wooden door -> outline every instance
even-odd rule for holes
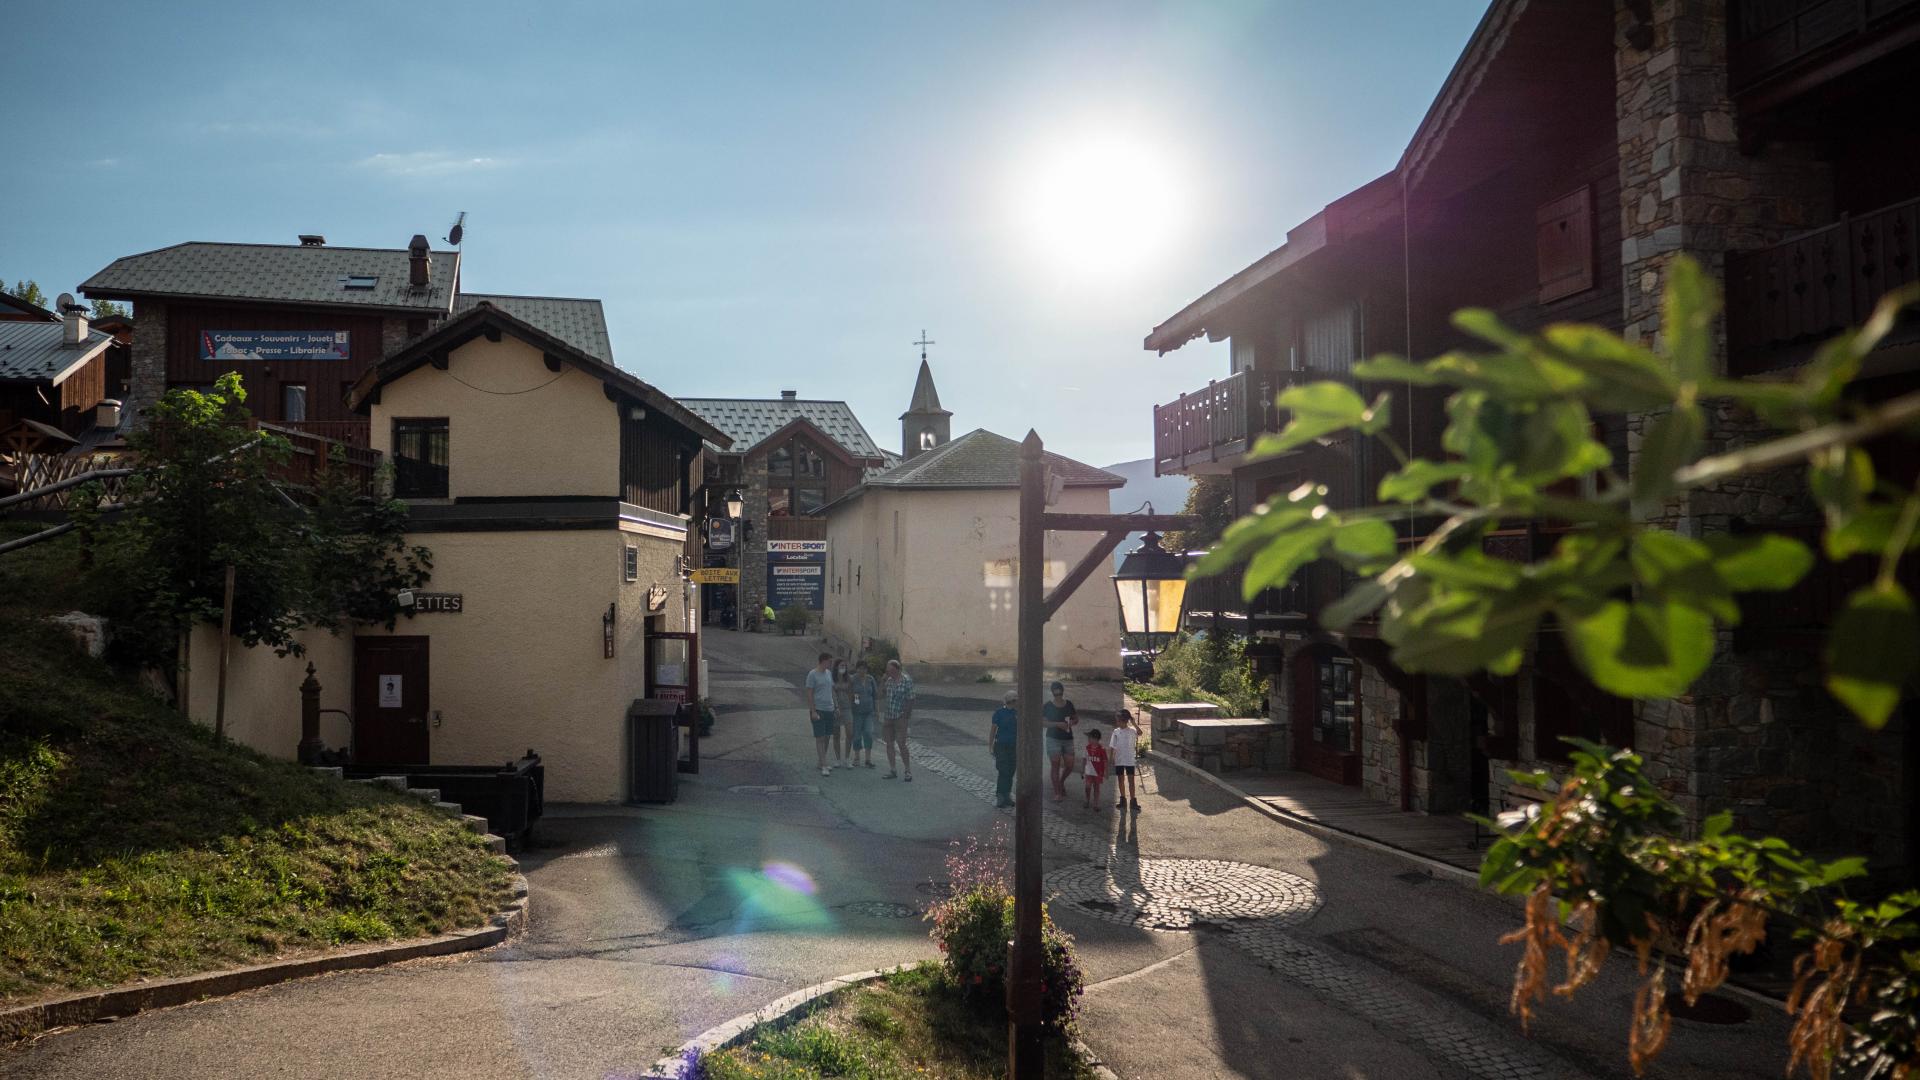
[[[429,638],[422,636],[393,636],[355,638],[354,727],[354,761],[360,763],[429,764]]]

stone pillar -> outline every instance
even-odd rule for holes
[[[739,562],[741,578],[739,589],[740,602],[743,606],[743,619],[759,620],[767,601],[767,526],[770,507],[765,455],[757,459],[744,461],[742,467],[743,522],[750,522],[748,538],[739,547]]]
[[[143,414],[164,393],[166,386],[166,337],[167,307],[162,301],[142,300],[134,304],[134,327],[130,349],[130,372],[127,401],[123,403],[124,410],[139,424],[144,424]]]

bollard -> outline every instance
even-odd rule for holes
[[[320,685],[316,679],[314,663],[309,662],[304,679],[299,688],[301,697],[301,738],[297,748],[297,759],[300,763],[308,765],[318,764],[325,748],[319,733],[319,703]]]

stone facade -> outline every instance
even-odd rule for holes
[[[739,594],[742,620],[759,620],[767,601],[767,547],[766,524],[770,510],[770,503],[766,454],[754,454],[742,460],[742,523],[749,523],[746,540],[738,546],[737,565],[740,571]]]
[[[130,375],[128,387],[128,400],[122,404],[128,413],[137,418],[163,394],[166,388],[166,326],[167,308],[163,301],[143,300],[135,303],[133,338],[130,351]]]

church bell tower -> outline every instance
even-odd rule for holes
[[[951,412],[941,407],[925,352],[925,346],[931,344],[923,331],[920,341],[914,343],[921,346],[921,362],[908,410],[901,415],[903,460],[950,441]]]

